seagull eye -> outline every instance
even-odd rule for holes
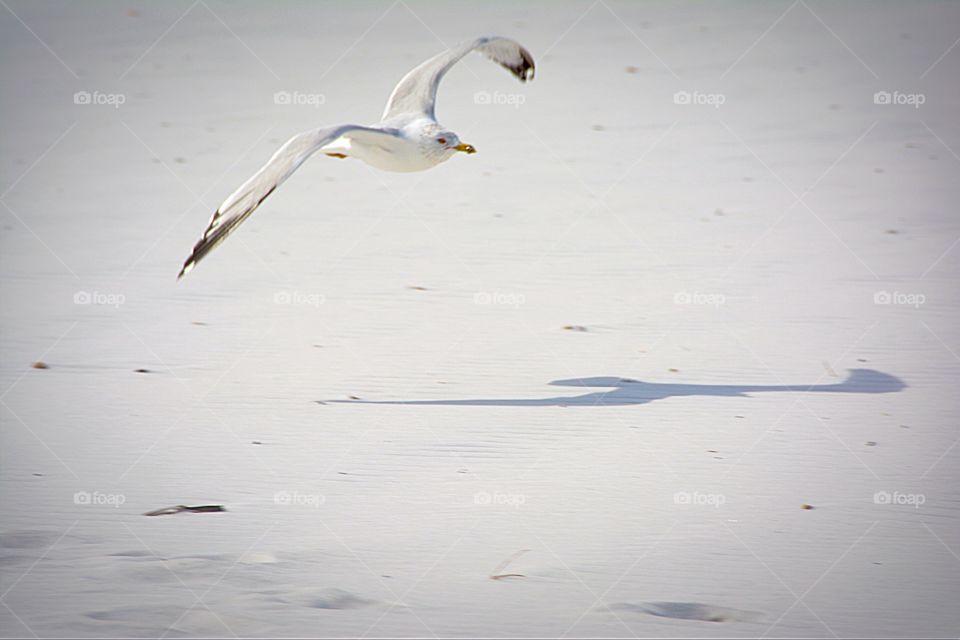
[[[438,138],[437,141],[440,144],[446,144],[447,142],[446,138],[440,137],[442,138]]]

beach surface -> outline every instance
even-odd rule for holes
[[[3,132],[0,136],[0,636],[85,637],[956,637],[960,631],[960,322],[960,126],[960,4],[795,2],[696,4],[600,2],[82,3],[8,1],[0,9]],[[525,85],[476,54],[460,62],[441,84],[437,117],[478,149],[422,174],[382,174],[354,160],[313,157],[239,229],[181,282],[175,274],[215,208],[292,134],[327,123],[375,123],[394,84],[413,66],[447,47],[485,33],[515,37],[537,59],[537,79]],[[142,515],[176,505],[225,509]]]

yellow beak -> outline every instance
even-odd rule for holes
[[[465,143],[460,143],[454,147],[455,150],[463,152],[470,154],[476,153],[476,149],[472,145]]]

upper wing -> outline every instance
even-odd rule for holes
[[[196,243],[178,275],[178,279],[187,273],[246,219],[272,191],[285,180],[314,152],[346,134],[358,132],[373,136],[389,134],[381,130],[355,125],[339,125],[333,127],[321,128],[301,133],[288,140],[270,159],[264,166],[226,199],[214,213],[200,240]]]
[[[412,70],[395,87],[388,101],[382,119],[385,120],[403,114],[426,115],[433,120],[437,89],[440,81],[451,67],[470,52],[475,50],[509,70],[522,82],[533,79],[535,68],[534,61],[530,53],[518,43],[511,39],[500,37],[483,37],[470,42],[461,44],[429,59]]]

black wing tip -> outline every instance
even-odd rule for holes
[[[192,254],[184,263],[179,272],[177,276],[177,281],[179,281],[188,273],[193,269],[196,263]]]
[[[206,254],[212,248],[210,242],[208,242],[208,235],[211,229],[208,227],[199,241],[194,246],[190,254],[183,264],[177,276],[178,281],[191,271],[193,270],[196,265]]]
[[[522,60],[522,64],[518,76],[522,82],[533,81],[535,74],[535,63],[531,54],[524,48],[520,46],[520,53]]]
[[[520,45],[519,49],[520,59],[516,64],[505,63],[504,66],[523,83],[533,80],[535,75],[535,63],[531,54],[524,48]]]

